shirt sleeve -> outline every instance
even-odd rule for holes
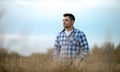
[[[55,41],[54,48],[53,52],[54,50],[53,55],[53,59],[56,61],[58,58],[60,54],[60,50],[61,48],[59,40],[59,36],[57,36]]]
[[[79,56],[79,59],[82,60],[85,58],[89,50],[89,47],[87,39],[84,33],[82,32],[81,31],[80,36],[79,40],[80,38],[80,43],[82,50]]]

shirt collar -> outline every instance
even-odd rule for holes
[[[73,32],[76,32],[76,30],[73,26]],[[64,29],[60,32],[65,32],[65,29]]]

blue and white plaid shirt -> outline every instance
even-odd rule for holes
[[[64,59],[68,59],[68,58],[70,59],[74,58],[72,59],[77,59],[81,60],[85,57],[88,52],[89,48],[87,40],[85,34],[81,31],[77,29],[73,28],[73,30],[69,36],[66,35],[65,30],[65,29],[60,32],[56,38],[54,46],[54,56],[53,56],[56,61],[58,58]]]

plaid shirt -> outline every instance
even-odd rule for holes
[[[81,31],[77,29],[74,28],[70,35],[68,36],[66,35],[65,30],[65,29],[60,32],[56,38],[54,46],[54,56],[53,56],[56,61],[58,58],[66,59],[71,58],[69,59],[73,58],[81,60],[85,57],[88,52],[89,48],[87,40],[85,34]]]

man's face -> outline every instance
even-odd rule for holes
[[[63,27],[66,28],[71,28],[69,27],[73,26],[74,20],[72,20],[68,17],[70,16],[65,16],[63,19]]]

